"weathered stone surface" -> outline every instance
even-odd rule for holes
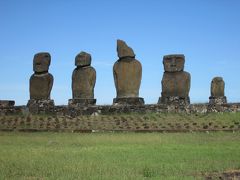
[[[15,105],[15,101],[9,100],[0,100],[0,108],[14,107],[13,106]]]
[[[128,47],[125,42],[121,40],[117,40],[117,49],[119,60],[114,64],[113,69],[113,73],[117,96],[115,100],[121,98],[138,98],[139,94],[139,90],[141,82],[142,74],[142,68],[141,63],[137,60],[135,59],[135,55],[132,49],[133,48]],[[114,104],[118,104],[116,103],[114,102]]]
[[[96,72],[94,68],[92,67],[85,67],[83,68],[77,68],[73,71],[72,80],[73,99],[82,98],[87,98],[85,99],[94,98],[94,90],[96,79]]]
[[[184,55],[179,55],[173,54],[175,55],[170,55],[164,56],[163,61],[165,71],[162,80],[162,88],[161,99],[160,97],[158,103],[167,104],[178,104],[182,106],[186,106],[189,105],[190,101],[189,95],[191,78],[190,74],[187,72],[183,71],[184,67],[185,60]]]
[[[75,58],[75,65],[78,66],[82,67],[85,66],[90,66],[91,64],[91,55],[87,53],[82,51],[82,52],[79,53]]]
[[[40,73],[47,72],[49,68],[51,61],[51,57],[49,53],[45,52],[40,52],[42,53],[38,53],[34,55],[33,64],[33,71],[37,73]]]
[[[209,104],[212,105],[217,104],[215,105],[219,105],[226,104],[227,103],[227,99],[225,95],[224,94],[225,84],[222,77],[217,77],[213,78],[213,79],[211,83],[211,96],[209,98]]]
[[[161,104],[165,104],[169,105],[174,104],[172,105],[186,106],[190,104],[190,99],[187,95],[187,97],[171,96],[162,96],[161,98],[160,96],[158,103]]]
[[[41,100],[45,100],[50,99],[50,94],[52,89],[53,83],[53,76],[49,73],[46,73],[42,74],[33,74],[30,79],[30,99]]]
[[[30,112],[31,113],[49,113],[49,115],[54,115],[63,116],[70,117],[68,116],[74,117],[84,115],[94,115],[98,114],[107,115],[129,113],[137,113],[141,114],[148,113],[189,113],[196,114],[202,113],[204,114],[210,112],[240,112],[240,103],[231,103],[219,105],[214,104],[212,105],[207,103],[197,104],[192,104],[188,106],[182,106],[178,104],[173,105],[161,104],[151,104],[139,106],[133,105],[119,105],[121,106],[108,105],[83,106],[72,107],[66,106],[55,106],[53,109],[53,103],[51,106],[51,100],[46,105],[46,101],[35,101],[35,102],[31,99],[29,103],[37,105]],[[29,111],[25,106],[13,106],[15,107],[1,108],[0,106],[0,116],[9,115],[29,115]]]
[[[189,73],[187,72],[176,72],[172,73],[168,72],[165,72],[163,76],[162,83],[162,96],[164,97],[177,96],[181,98],[188,97],[190,89],[190,80],[191,78]]]
[[[33,64],[33,68],[35,73],[31,76],[30,81],[30,99],[39,100],[46,100],[50,99],[50,94],[52,89],[53,83],[53,77],[48,71],[50,64],[51,58],[49,53],[39,53],[34,56]]]
[[[144,100],[143,98],[135,97],[129,97],[127,98],[114,98],[113,103],[113,105],[125,105],[123,106],[128,105],[132,105],[139,106],[144,105]]]
[[[133,49],[127,45],[124,41],[120,40],[117,40],[117,51],[119,59],[127,57],[135,58],[135,55]]]
[[[80,100],[73,101],[76,102],[78,101],[80,105],[85,103],[88,102],[90,102],[90,104],[95,101],[94,98],[94,89],[96,81],[96,72],[94,68],[90,66],[91,62],[91,58],[90,54],[83,52],[79,53],[84,55],[82,57],[80,56],[78,63],[75,63],[77,66],[73,72],[72,77],[72,93],[73,99],[82,99]],[[90,100],[88,99],[92,99],[92,100],[88,101]],[[82,100],[85,99],[87,100]]]
[[[178,72],[183,71],[184,67],[185,60],[185,56],[181,54],[176,54],[172,55],[167,55],[163,57],[163,61],[164,67],[165,72]]]
[[[117,98],[137,97],[139,96],[139,91],[141,82],[142,74],[142,68],[141,63],[137,60],[130,58],[127,58],[119,60],[114,64],[113,70],[113,73],[114,77],[115,85],[117,93]]]
[[[30,99],[28,102],[27,106],[29,110],[29,112],[33,113],[34,114],[41,114],[41,113],[43,114],[54,113],[55,108],[54,101],[52,100],[46,99],[48,100],[42,100]]]
[[[222,77],[217,77],[213,78],[213,79],[211,83],[211,96],[214,97],[220,97],[225,96],[224,93],[225,86],[225,82],[224,82]]]
[[[210,96],[209,99],[209,104],[216,104],[220,105],[225,104],[227,103],[227,99],[226,96],[216,97]]]
[[[88,106],[95,105],[96,103],[96,99],[91,99],[93,98],[89,99],[83,98],[85,99],[69,99],[68,106],[71,107],[77,107]]]

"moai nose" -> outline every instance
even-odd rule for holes
[[[173,59],[172,63],[174,67],[176,64],[176,58],[173,58]]]
[[[176,65],[176,58],[173,58],[173,64]]]

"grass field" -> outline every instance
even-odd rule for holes
[[[67,133],[31,133],[9,132],[0,132],[0,179],[105,179],[144,179],[148,178],[157,179],[203,179],[206,174],[213,172],[221,172],[234,169],[240,169],[240,132],[236,132],[184,133],[93,133],[89,134]]]

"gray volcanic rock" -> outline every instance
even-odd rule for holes
[[[83,67],[84,66],[90,66],[91,64],[91,55],[83,51],[79,53],[75,58],[75,66]]]
[[[120,40],[117,40],[117,51],[119,59],[127,57],[135,58],[135,55],[133,49],[127,45],[124,41]]]
[[[53,76],[49,73],[46,73],[42,74],[33,74],[30,79],[30,99],[41,100],[45,100],[50,99],[50,95],[52,88],[54,79]]]
[[[168,55],[164,56],[163,60],[164,68],[165,72],[176,72],[183,71],[184,67],[185,60],[185,56],[182,54],[174,54],[172,55]]]
[[[190,89],[190,82],[191,78],[189,73],[184,71],[182,72],[174,72],[176,73],[165,72],[163,76],[162,83],[162,96],[168,97],[173,96],[177,96],[182,98],[187,97],[188,97]]]
[[[114,80],[117,93],[117,98],[136,97],[140,96],[139,95],[139,91],[141,82],[142,74],[142,68],[141,64],[138,60],[130,58],[125,58],[127,59],[120,60],[115,63],[113,69]]]
[[[33,64],[33,68],[35,72],[31,77],[30,80],[30,99],[41,100],[45,100],[50,99],[50,95],[52,88],[54,79],[53,78],[53,77],[48,71],[50,65],[51,59],[51,57],[49,53],[39,53],[34,56]]]
[[[94,97],[94,89],[96,81],[96,72],[94,68],[90,66],[91,64],[91,55],[85,52],[81,52],[81,53],[77,55],[76,59],[75,64],[77,67],[73,72],[72,77],[72,93],[73,99],[93,99]],[[84,102],[91,102],[93,101],[88,101],[84,100]]]
[[[72,78],[72,91],[73,99],[84,98],[85,100],[85,98],[89,99],[90,98],[94,98],[94,90],[96,79],[96,72],[94,68],[89,66],[90,67],[77,68],[73,71]]]
[[[190,102],[189,94],[190,88],[191,77],[189,73],[184,71],[183,72],[184,67],[185,59],[184,55],[180,54],[175,54],[171,55],[167,55],[163,57],[164,70],[165,70],[162,80],[162,89],[161,98],[159,98],[159,102],[157,103],[170,104],[177,104],[185,106],[189,104]]]
[[[35,99],[30,99],[28,102],[27,106],[29,110],[32,114],[44,114],[55,113],[55,107],[54,100],[46,99],[37,100]]]
[[[42,53],[38,53],[34,55],[33,64],[33,71],[37,73],[47,72],[49,69],[49,68],[51,61],[51,57],[49,53],[47,52],[40,52]]]
[[[142,67],[141,63],[137,60],[135,59],[135,55],[132,49],[133,48],[128,47],[124,41],[118,40],[117,43],[117,49],[119,60],[114,64],[113,69],[113,73],[114,79],[117,95],[117,97],[113,100],[115,105],[119,104],[124,105],[128,104],[135,105],[140,105],[144,104],[144,102],[143,98],[139,98],[139,91],[141,82],[142,74]]]
[[[213,79],[211,83],[211,96],[209,98],[209,104],[212,105],[220,105],[225,104],[227,103],[227,99],[224,92],[225,87],[225,83],[222,77],[217,77],[213,78]]]
[[[226,96],[223,94],[225,94],[224,92],[225,86],[225,82],[224,82],[222,77],[217,77],[213,78],[213,79],[211,83],[211,96],[216,97]]]

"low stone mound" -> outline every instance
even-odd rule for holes
[[[232,171],[227,171],[223,173],[214,173],[207,176],[206,177],[205,179],[208,180],[217,180],[215,179],[224,180],[239,180],[240,178],[240,170],[230,170]]]

